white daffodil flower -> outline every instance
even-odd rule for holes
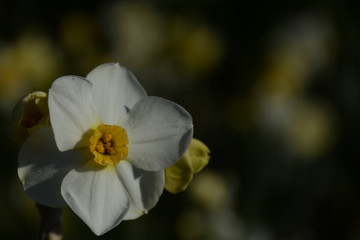
[[[180,106],[170,101],[157,97],[148,96],[134,76],[127,70],[117,64],[103,64],[94,69],[84,78],[76,76],[66,76],[55,80],[48,93],[51,127],[43,127],[31,134],[20,149],[18,174],[24,186],[25,192],[37,202],[52,207],[61,207],[67,203],[70,207],[91,229],[95,234],[100,235],[112,229],[122,221],[138,218],[155,206],[164,188],[164,169],[172,165],[184,154],[192,138],[193,128],[191,116]]]

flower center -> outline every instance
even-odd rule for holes
[[[115,165],[121,160],[125,159],[128,154],[128,149],[127,145],[128,143],[128,139],[126,131],[121,127],[113,125],[109,125],[101,124],[95,130],[94,134],[90,138],[90,142],[89,147],[91,152],[94,156],[94,161],[99,164],[103,166],[111,165]]]

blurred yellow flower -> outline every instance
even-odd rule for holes
[[[169,43],[171,47],[172,53],[178,62],[189,72],[198,76],[208,73],[218,64],[222,57],[224,48],[221,37],[208,25],[199,21],[194,20],[190,21],[186,19],[176,18],[170,22]]]
[[[274,39],[276,40],[270,47],[268,62],[254,87],[253,100],[254,117],[262,131],[283,144],[285,150],[304,160],[315,160],[329,149],[336,137],[337,119],[336,113],[331,110],[331,104],[325,102],[320,104],[309,97],[308,92],[312,85],[312,81],[322,81],[316,75],[325,68],[329,67],[334,55],[334,30],[327,18],[307,14],[285,25],[283,29],[275,33]]]
[[[32,89],[41,89],[45,87],[49,84],[49,80],[54,78],[59,73],[62,66],[61,57],[59,53],[46,36],[44,36],[40,33],[30,31],[22,35],[12,44],[3,46],[0,50],[0,109],[4,111],[12,111],[9,107],[16,103],[19,97],[27,93]]]
[[[155,89],[166,89],[166,91],[186,91],[186,88],[190,88],[199,81],[205,81],[210,74],[215,70],[222,59],[224,55],[225,46],[221,35],[212,25],[205,21],[186,15],[175,15],[166,13],[160,8],[154,8],[152,5],[137,1],[134,2],[126,1],[124,2],[119,2],[109,5],[109,9],[106,13],[106,26],[103,27],[111,37],[109,43],[112,49],[111,54],[112,58],[118,59],[138,72],[147,72],[146,77],[147,85]]]
[[[296,109],[293,113],[290,119],[291,124],[286,127],[284,134],[285,139],[289,149],[296,154],[308,160],[316,159],[324,153],[334,144],[337,133],[337,116],[330,106],[323,104],[312,102],[308,102],[304,101],[299,103]]]
[[[192,180],[194,174],[198,172],[204,168],[208,163],[210,158],[209,153],[210,151],[206,145],[200,141],[196,139],[192,139],[189,147],[183,156],[173,165],[165,169],[165,189],[171,193],[175,194],[184,191],[188,186]]]
[[[232,188],[234,183],[230,183],[225,179],[223,175],[208,169],[202,171],[196,179],[194,179],[193,183],[189,188],[189,192],[192,199],[197,205],[204,209],[211,210],[224,210],[229,207],[232,200],[231,196],[230,198]]]
[[[48,105],[47,104],[47,94],[41,91],[37,91],[29,94],[22,98],[16,105],[14,109],[11,122],[8,129],[10,135],[16,142],[21,143],[35,130],[42,126],[46,126],[50,125]]]

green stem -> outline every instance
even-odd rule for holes
[[[39,237],[40,240],[61,240],[62,238],[62,222],[61,218],[62,208],[53,208],[42,205],[37,203],[36,205],[40,214],[41,218],[40,236]]]

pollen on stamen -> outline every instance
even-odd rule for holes
[[[95,148],[96,151],[103,154],[103,152],[104,154],[106,150],[103,144],[97,144],[97,146]]]
[[[105,143],[104,146],[106,149],[111,147],[112,146],[111,142],[107,142],[109,143]]]
[[[107,148],[106,149],[107,154],[111,155],[115,155],[116,153],[115,149],[111,147]]]
[[[109,143],[111,141],[112,137],[112,135],[108,133],[107,133],[103,135],[102,140],[104,143]]]

